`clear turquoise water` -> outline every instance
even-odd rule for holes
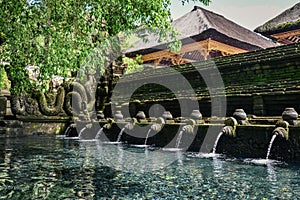
[[[177,152],[162,152],[164,151],[138,149],[125,146],[108,145],[102,146],[99,142],[91,141],[65,140],[47,136],[33,136],[35,137],[13,138],[8,139],[0,138],[0,199],[135,199],[298,199],[300,195],[300,170],[299,165],[293,164],[258,166],[242,160],[229,158],[200,158],[191,153],[183,155]],[[168,163],[163,160],[169,157],[179,159],[164,167],[154,160]]]

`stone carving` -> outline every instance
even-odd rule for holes
[[[100,83],[97,89],[97,98],[98,102],[97,104],[99,109],[103,111],[105,107],[105,103],[107,102],[108,94],[109,94],[108,92],[109,88],[108,90],[108,84],[106,80],[102,77],[100,80]]]
[[[11,99],[11,103],[12,113],[15,115],[21,115],[25,116],[29,115],[38,116],[42,115],[49,116],[55,116],[64,113],[62,107],[64,100],[65,96],[65,92],[63,87],[60,87],[57,92],[57,94],[54,93],[50,96],[54,98],[54,103],[52,104],[50,99],[46,97],[45,93],[40,93],[42,92],[23,95],[25,94],[16,95],[12,95]]]
[[[294,108],[285,108],[284,112],[282,114],[282,119],[286,121],[291,125],[295,125],[295,123],[298,117],[298,113],[296,112]]]
[[[202,115],[199,110],[193,110],[191,114],[190,113],[190,118],[196,120],[201,120],[202,119]]]
[[[171,115],[170,111],[164,111],[163,115],[161,116],[166,120],[172,120],[173,118],[172,113]]]
[[[119,110],[117,110],[114,115],[115,122],[116,121],[121,121],[125,118],[124,117],[121,111]]]
[[[244,110],[242,109],[236,109],[233,114],[233,116],[235,119],[239,121],[240,120],[246,120],[247,116]]]
[[[90,112],[94,107],[95,103],[96,100],[95,95],[96,86],[97,86],[95,77],[93,75],[89,75],[88,78],[88,79],[84,86],[85,86],[87,98],[87,108]]]
[[[38,101],[35,97],[33,93],[32,95],[28,95],[24,97],[25,101],[24,100],[25,104],[25,111],[26,111],[24,115],[30,115],[37,116],[41,115],[41,113],[39,109],[39,105]]]
[[[96,101],[95,94],[96,86],[97,86],[95,77],[92,75],[88,75],[88,79],[86,83],[83,85],[81,83],[77,82],[73,82],[66,84],[67,90],[69,91],[66,95],[64,106],[64,108],[67,114],[72,115],[76,115],[83,114],[88,121],[90,118],[90,113],[94,111],[95,101]]]
[[[275,128],[272,133],[275,134],[279,135],[286,139],[287,141],[289,138],[289,124],[288,122],[283,120],[279,120],[279,122],[278,120],[275,126]]]
[[[37,96],[38,100],[39,103],[38,103],[40,110],[43,115],[50,116],[56,116],[60,114],[63,110],[63,104],[65,97],[65,91],[63,87],[59,87],[57,92],[55,101],[52,106],[51,104],[50,107],[47,102],[47,100],[45,94],[40,92]]]
[[[68,92],[67,92],[65,100],[64,108],[69,115],[78,115],[79,113],[82,109],[83,102],[87,103],[87,98],[86,91],[83,85],[77,82],[68,82],[70,83],[66,83],[65,87]]]
[[[155,122],[151,125],[151,130],[155,131],[156,132],[162,131],[161,130],[165,124],[165,120],[161,117],[160,117],[158,118],[157,118]]]
[[[237,120],[233,117],[230,117],[226,119],[224,123],[225,124],[225,128],[224,126],[222,132],[226,134],[227,135],[234,137],[236,137],[236,128],[238,124]]]
[[[94,76],[90,75],[89,74],[87,82],[84,85],[80,83],[74,81],[65,83],[58,88],[57,92],[51,91],[44,93],[41,92],[29,94],[12,95],[11,99],[11,103],[12,111],[14,115],[33,115],[37,116],[41,115],[48,116],[62,116],[66,115],[77,116],[80,114],[85,115],[85,119],[89,120],[91,114],[94,110],[96,98],[95,97],[95,90],[97,85]]]
[[[15,115],[24,115],[26,111],[25,110],[25,99],[23,94],[19,95],[12,95],[11,98],[11,105],[12,113]]]
[[[81,99],[82,101],[80,94],[74,91],[68,92],[65,98],[64,105],[64,110],[65,110],[67,114],[73,116],[77,114],[81,108]]]

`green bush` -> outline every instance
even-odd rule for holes
[[[137,59],[127,58],[129,57],[123,57],[123,62],[126,66],[127,64],[127,70],[126,68],[125,74],[128,74],[138,72],[143,70],[143,66],[141,65],[143,62],[141,58],[143,56],[139,55],[135,58]]]
[[[9,81],[7,77],[7,75],[4,69],[2,68],[0,68],[0,89],[9,89],[9,85],[10,85]]]

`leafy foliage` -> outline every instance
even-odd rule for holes
[[[74,72],[78,71],[89,56],[96,57],[89,55],[93,50],[101,46],[103,52],[111,44],[108,40],[108,38],[117,34],[142,27],[156,27],[161,38],[167,38],[170,31],[174,35],[175,31],[171,29],[170,25],[171,21],[169,8],[170,0],[87,0],[83,1],[75,0],[30,0],[0,0],[0,14],[1,52],[0,62],[10,62],[10,65],[6,65],[6,70],[10,79],[15,84],[11,92],[22,92],[34,89],[45,90],[47,82],[51,79],[53,75],[68,77]],[[30,81],[26,67],[26,66],[38,66],[40,74],[37,78],[39,83],[35,84]],[[103,67],[104,59],[94,59],[93,62],[99,62],[90,66],[100,73],[104,72],[98,68]],[[208,4],[209,0],[196,0]]]
[[[127,64],[127,68],[125,72],[127,74],[138,72],[143,70],[143,66],[141,65],[143,61],[141,57],[143,56],[139,55],[134,59],[127,57],[123,57],[123,62],[126,66]]]
[[[0,89],[8,89],[9,87],[9,81],[8,79],[5,71],[4,68],[0,68]]]

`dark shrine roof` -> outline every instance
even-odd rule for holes
[[[264,35],[269,36],[269,35],[281,32],[298,29],[300,28],[300,3],[297,3],[297,4],[290,8],[286,10],[274,18],[270,20],[264,24],[256,28],[255,31]]]
[[[275,46],[275,43],[270,40],[263,37],[254,32],[247,29],[227,19],[220,15],[207,10],[201,7],[195,6],[192,11],[179,18],[172,23],[172,26],[176,28],[179,33],[178,39],[182,40],[183,44],[203,40],[210,38],[223,43],[243,49],[251,51]],[[166,45],[158,42],[158,37],[152,33],[147,36],[147,42],[140,40],[135,43],[135,47],[129,49],[125,52],[132,54],[143,53],[148,53],[153,52],[159,50],[166,49]]]

